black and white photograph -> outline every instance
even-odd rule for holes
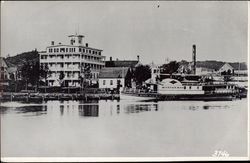
[[[127,161],[176,161],[249,160],[249,124],[248,89],[249,3],[244,1],[118,1],[1,1],[0,106],[0,118],[1,162],[56,162]]]

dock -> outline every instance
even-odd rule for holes
[[[57,93],[15,93],[5,92],[1,95],[0,100],[1,101],[27,101],[25,102],[34,101],[39,101],[58,100],[81,100],[85,101],[92,100],[103,100],[107,99],[114,100],[118,100],[120,99],[120,95],[118,94],[81,94],[77,93],[73,94]]]

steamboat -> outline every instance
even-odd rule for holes
[[[133,100],[203,100],[208,101],[213,100],[211,101],[224,100],[222,101],[228,100],[232,100],[237,97],[243,97],[236,85],[232,84],[222,83],[199,83],[191,82],[187,83],[183,82],[183,83],[175,79],[165,79],[160,82],[152,83],[151,82],[149,89],[135,89],[127,88],[123,90],[120,94],[120,99]]]

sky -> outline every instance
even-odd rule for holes
[[[84,41],[91,47],[103,50],[103,54],[108,61],[111,55],[113,59],[126,60],[135,60],[137,55],[140,55],[141,62],[146,64],[153,62],[159,64],[165,63],[168,60],[184,60],[191,61],[192,57],[192,45],[196,43],[197,49],[197,60],[216,60],[230,62],[238,62],[247,61],[247,50],[248,20],[247,1],[238,2],[222,1],[209,2],[195,1],[170,2],[164,1],[94,1],[76,1],[72,2],[62,1],[47,2],[37,1],[6,1],[1,3],[1,56],[5,58],[8,54],[11,56],[36,49],[43,52],[52,40],[58,43],[69,44],[68,35],[77,33],[85,36]]]

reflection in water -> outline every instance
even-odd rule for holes
[[[120,112],[120,105],[117,105],[117,114],[121,113]]]
[[[213,109],[227,109],[230,107],[228,105],[222,106],[216,106],[204,105],[203,108],[204,110]]]
[[[127,105],[124,109],[125,109],[125,113],[129,114],[130,113],[136,113],[148,111],[158,111],[158,105],[156,104],[129,104],[131,105]]]
[[[38,116],[43,114],[47,114],[47,106],[45,105],[41,106],[41,105],[39,106],[30,106],[16,107],[15,109],[16,113],[22,114],[27,113],[32,113],[32,115]]]
[[[132,101],[101,100],[96,103],[82,103],[74,100],[61,103],[58,101],[48,101],[41,104],[26,104],[15,102],[1,103],[1,130],[4,129],[4,134],[2,134],[1,151],[4,157],[59,157],[63,156],[80,157],[101,157],[105,156],[114,157],[157,157],[204,156],[211,155],[211,151],[216,147],[221,146],[226,148],[230,155],[244,156],[247,152],[247,134],[247,99],[243,101],[217,102],[186,101],[180,102],[170,101],[150,102]],[[235,118],[239,118],[235,123],[231,123]]]
[[[9,108],[8,107],[0,106],[0,114],[6,114],[8,112]]]
[[[64,105],[60,105],[60,112],[62,116],[64,112]]]
[[[84,116],[85,118],[85,116],[90,117],[98,117],[99,115],[99,105],[79,105],[78,110],[79,110],[79,114],[80,116]]]
[[[185,110],[187,109],[193,111],[197,111],[202,109],[206,110],[213,109],[226,109],[231,108],[227,105],[220,105],[222,106],[214,105],[200,105],[202,106],[198,105],[191,105],[189,106],[185,106],[181,107]]]
[[[208,108],[209,110],[209,106],[203,106],[203,109],[207,110]]]

